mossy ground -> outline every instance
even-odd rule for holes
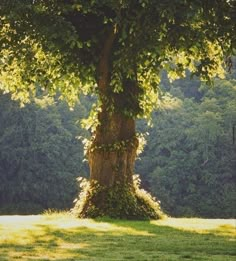
[[[156,260],[165,261],[195,260],[210,261],[234,261],[236,256],[236,241],[235,220],[180,219],[169,218],[155,221],[130,221],[107,219],[77,219],[70,215],[61,213],[63,214],[52,214],[32,216],[0,216],[0,260],[3,261],[22,260],[20,261],[38,260],[42,261],[51,260],[58,260],[62,261],[75,260],[86,261],[141,260],[151,261]]]

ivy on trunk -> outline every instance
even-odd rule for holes
[[[138,145],[138,140],[135,129],[135,120],[133,116],[136,112],[137,106],[132,106],[132,98],[138,105],[138,97],[134,90],[133,86],[137,86],[137,82],[126,81],[127,85],[123,87],[123,92],[115,94],[110,91],[110,68],[113,66],[111,60],[113,45],[115,38],[115,27],[106,40],[102,52],[98,66],[98,81],[99,97],[101,101],[101,110],[98,115],[98,124],[91,145],[88,149],[87,154],[90,170],[90,178],[89,185],[85,186],[80,199],[75,206],[74,213],[81,217],[87,217],[108,216],[133,219],[155,218],[156,219],[162,216],[159,206],[152,197],[145,192],[141,193],[140,190],[133,180],[134,168]],[[130,115],[123,113],[128,111]],[[109,111],[108,108],[114,108]]]

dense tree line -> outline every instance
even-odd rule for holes
[[[146,136],[147,144],[136,165],[136,172],[141,175],[145,187],[153,193],[161,202],[162,207],[167,214],[177,216],[230,217],[236,216],[234,207],[236,195],[235,188],[236,146],[233,142],[233,127],[236,123],[236,79],[216,80],[214,86],[210,88],[203,85],[198,80],[188,79],[175,81],[170,83],[164,73],[161,82],[164,93],[160,100],[160,109],[153,114],[152,127],[147,127],[143,121],[139,123],[139,130],[150,134]],[[86,99],[80,104],[76,105],[72,112],[64,102],[54,101],[48,97],[34,99],[33,103],[20,108],[18,103],[10,100],[10,96],[1,94],[0,99],[0,213],[38,213],[48,208],[59,209],[67,209],[71,207],[72,203],[78,192],[77,177],[88,175],[87,165],[83,162],[84,158],[83,145],[78,137],[85,137],[86,133],[80,126],[80,120],[87,115],[92,100]]]
[[[200,84],[197,80],[180,80],[170,84],[165,77],[162,83],[164,89],[168,90],[170,94],[163,98],[162,108],[153,115],[153,127],[148,130],[147,145],[142,156],[142,161],[138,162],[137,170],[142,174],[146,185],[157,198],[161,200],[163,209],[170,215],[181,216],[224,217],[235,217],[236,193],[235,187],[236,177],[235,173],[236,165],[236,144],[233,144],[233,128],[236,124],[236,83],[235,79],[216,80],[212,89]]]
[[[55,102],[50,97],[37,98],[23,108],[20,108],[18,103],[10,100],[9,95],[1,95],[0,98],[0,213],[37,213],[49,208],[60,209],[69,209],[72,205],[73,199],[78,191],[76,179],[79,175],[83,176],[86,171],[83,161],[83,147],[80,141],[76,137],[82,134],[82,129],[75,124],[85,113],[83,106],[77,106],[73,112],[69,110],[68,106],[61,102]]]

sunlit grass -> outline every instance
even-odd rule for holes
[[[236,237],[236,220],[234,219],[210,219],[190,218],[169,218],[164,220],[158,221],[151,221],[151,224],[153,224],[161,226],[168,226],[182,230],[188,231],[192,231],[198,233],[204,234],[211,233],[217,235],[224,235],[232,237]]]
[[[77,219],[66,213],[47,213],[43,215],[31,216],[0,216],[0,260],[85,260],[89,261],[96,260],[100,261],[107,260],[177,260],[195,260],[230,261],[236,260],[236,235],[235,220],[209,219],[179,219],[169,218],[164,220],[154,221],[128,221],[104,219],[97,220],[87,219]]]

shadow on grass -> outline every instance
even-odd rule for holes
[[[166,226],[158,226],[149,222],[137,221],[103,220],[98,220],[85,223],[80,226],[69,226],[59,227],[49,224],[36,224],[34,229],[27,231],[25,238],[26,244],[24,240],[19,243],[3,242],[0,246],[0,261],[19,260],[68,260],[83,260],[87,261],[120,260],[149,260],[151,261],[158,260],[162,261],[167,260],[179,261],[180,260],[195,260],[234,261],[236,256],[235,243],[231,237],[221,236],[213,234],[200,234],[193,232],[186,231]]]

